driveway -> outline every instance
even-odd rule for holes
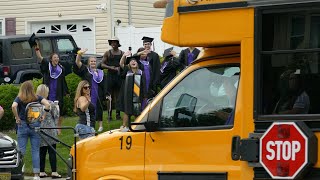
[[[31,176],[25,176],[25,180],[33,180],[33,177]],[[52,180],[52,178],[50,177],[46,177],[48,178],[41,178],[41,180]],[[66,178],[58,178],[60,179],[55,179],[58,180],[66,180]]]

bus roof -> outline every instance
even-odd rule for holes
[[[254,9],[257,7],[305,3],[320,2],[320,0],[250,0],[246,1],[240,0],[209,0],[205,1],[191,0],[169,0],[167,5],[166,16],[163,23],[162,31],[162,35],[161,37],[164,42],[178,46],[189,47],[211,47],[229,44],[240,44],[243,39],[248,38],[253,38],[254,34],[254,21],[255,13]]]

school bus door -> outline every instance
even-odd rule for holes
[[[159,103],[157,102],[158,106],[153,108],[149,114],[149,121],[156,121],[159,126],[157,132],[148,132],[146,136],[145,175],[145,179],[174,179],[178,178],[187,179],[193,178],[198,180],[205,179],[226,179],[231,180],[239,179],[241,171],[241,162],[231,160],[231,143],[233,135],[239,135],[240,129],[240,123],[233,123],[234,115],[235,100],[238,89],[240,74],[239,58],[231,58],[222,60],[223,65],[209,66],[205,62],[199,63],[203,68],[190,68],[186,70],[188,74],[176,83],[172,89],[163,96]],[[217,112],[230,114],[224,118],[218,116]],[[231,64],[224,64],[227,62]]]

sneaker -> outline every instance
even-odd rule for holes
[[[102,132],[103,131],[103,127],[99,127],[98,132]]]
[[[51,176],[52,178],[53,179],[62,178],[62,176],[56,172],[52,172]]]
[[[40,180],[40,177],[39,176],[35,176],[34,175],[33,180]]]
[[[44,172],[40,172],[39,176],[41,177],[39,178],[44,178],[49,176]]]
[[[120,128],[120,132],[128,132],[129,130],[129,128],[124,126],[121,126]]]

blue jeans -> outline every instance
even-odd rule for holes
[[[95,134],[95,130],[93,129],[94,128],[83,124],[80,124],[78,123],[75,128],[79,135],[79,138],[82,139],[83,139],[94,136]]]
[[[23,155],[25,155],[27,143],[28,143],[28,138],[30,138],[31,146],[32,157],[33,173],[39,173],[40,171],[40,135],[37,133],[35,131],[32,127],[40,127],[40,122],[36,122],[32,124],[28,125],[31,127],[28,127],[27,125],[23,120],[19,126],[18,124],[18,132],[17,130],[18,138],[18,144]]]

